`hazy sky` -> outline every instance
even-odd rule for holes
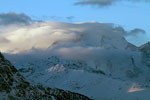
[[[140,2],[136,2],[136,0],[85,0],[86,1],[78,0],[0,0],[0,13],[6,13],[11,12],[20,13],[24,13],[32,18],[32,19],[37,20],[50,20],[64,22],[81,22],[94,21],[101,22],[114,23],[120,25],[126,29],[140,28],[145,30],[146,31],[146,35],[142,35],[135,37],[129,37],[128,40],[137,45],[139,45],[148,41],[150,41],[150,24],[149,26],[150,20],[150,4],[149,0],[146,1],[148,2],[142,2],[146,0],[139,0]],[[111,3],[105,3],[109,1]],[[77,3],[78,1],[78,5],[76,5]],[[105,1],[103,2],[100,1]]]

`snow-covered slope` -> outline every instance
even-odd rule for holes
[[[40,85],[34,86],[32,83],[32,85],[28,82],[25,79],[17,70],[9,61],[5,59],[3,55],[0,52],[0,100],[91,100],[89,98],[79,94],[71,92],[58,89],[56,89],[46,88]]]
[[[149,73],[150,69],[143,60],[144,58],[143,54],[145,51],[142,52],[136,48],[137,49],[133,50],[134,46],[135,45],[131,45],[127,47],[133,49],[104,49],[100,52],[104,54],[98,55],[99,56],[100,56],[98,61],[94,60],[90,62],[88,59],[88,61],[84,60],[83,61],[79,60],[71,60],[65,59],[55,56],[42,56],[39,54],[32,54],[10,55],[6,55],[17,67],[20,72],[31,82],[38,84],[41,84],[45,86],[50,86],[55,88],[59,88],[76,92],[81,93],[85,95],[95,99],[98,100],[102,99],[103,100],[139,100],[137,99],[148,100],[150,97],[149,93],[150,91],[150,78]],[[149,57],[148,55],[147,60]]]

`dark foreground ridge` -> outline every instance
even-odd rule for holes
[[[77,93],[69,92],[71,91],[66,91],[58,89],[46,88],[40,85],[32,85],[28,82],[25,79],[22,75],[20,75],[16,68],[7,60],[6,60],[4,56],[0,53],[0,100],[91,100],[91,99],[87,97]]]

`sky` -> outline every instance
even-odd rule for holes
[[[141,2],[139,2],[135,0],[118,1],[120,0],[101,0],[104,1],[112,1],[111,4],[102,4],[98,1],[102,1],[100,0],[92,0],[96,2],[97,3],[91,3],[91,2],[87,4],[87,1],[89,2],[90,0],[85,0],[85,2],[81,0],[0,0],[0,13],[9,13],[7,12],[23,13],[27,15],[33,19],[34,20],[50,21],[67,22],[72,23],[93,21],[107,23],[113,23],[117,25],[123,26],[126,30],[130,30],[134,28],[139,28],[145,30],[146,34],[145,35],[141,34],[140,34],[135,37],[130,36],[126,38],[128,41],[138,46],[147,42],[150,41],[150,24],[149,26],[150,19],[149,21],[150,15],[149,11],[150,9],[150,4],[149,0],[146,1],[148,2],[142,2],[142,0],[138,0]]]

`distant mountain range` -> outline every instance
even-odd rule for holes
[[[109,43],[108,45],[110,46],[104,47],[102,43],[102,46],[105,48],[99,53],[104,52],[99,56],[101,56],[97,62],[89,61],[84,61],[72,59],[66,59],[56,56],[42,56],[38,53],[32,54],[19,54],[15,55],[9,54],[4,54],[16,67],[21,74],[31,83],[48,87],[57,88],[71,91],[86,95],[87,96],[96,100],[148,100],[150,91],[150,78],[149,74],[150,70],[150,43],[145,44],[140,47],[137,47],[127,42],[123,42],[122,46],[116,45],[113,49]],[[109,40],[106,44],[110,42]],[[74,99],[69,99],[72,100]]]

